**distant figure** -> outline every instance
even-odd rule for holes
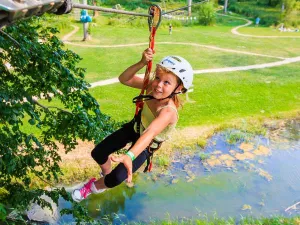
[[[260,20],[260,18],[258,16],[255,21],[256,26],[255,24],[255,26],[258,27]]]
[[[170,24],[169,27],[169,35],[173,34],[172,33],[172,24]]]

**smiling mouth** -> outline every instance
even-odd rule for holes
[[[153,90],[157,93],[161,93],[163,92],[156,89]]]

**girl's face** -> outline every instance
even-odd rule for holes
[[[151,86],[152,88],[152,94],[154,98],[158,99],[162,99],[167,97],[174,91],[178,84],[177,79],[177,77],[173,74],[169,72],[170,73],[160,70],[156,70],[155,78],[154,79]],[[181,87],[179,87],[176,91],[176,92],[180,91]]]

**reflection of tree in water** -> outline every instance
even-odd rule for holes
[[[130,200],[136,192],[136,187],[128,188],[124,182],[123,184],[97,195],[92,195],[94,196],[89,197],[89,201],[87,202],[87,206],[91,216],[95,218],[99,218],[103,219],[108,222],[112,222],[116,216],[116,214],[122,214],[125,210],[125,204],[126,200]],[[135,203],[135,209],[141,208],[136,200]]]

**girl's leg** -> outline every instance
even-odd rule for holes
[[[72,192],[72,196],[73,200],[79,202],[86,198],[92,193],[100,193],[104,191],[108,188],[111,188],[116,186],[123,182],[127,177],[127,170],[124,165],[123,163],[119,163],[115,169],[110,173],[104,177],[99,178],[101,179],[96,180],[94,177],[81,188],[80,189],[76,189]],[[145,149],[133,162],[133,173],[136,172],[147,159],[150,155],[150,154],[147,149],[146,151]]]
[[[100,165],[103,175],[108,175],[111,171],[111,162],[108,158],[109,155],[116,151],[125,147],[127,143],[136,141],[136,133],[134,132],[132,123],[127,123],[121,128],[107,137],[101,142],[92,150],[91,154],[94,160]]]
[[[99,165],[101,169],[102,173],[103,177],[104,176],[110,173],[112,169],[111,164],[111,160],[108,158],[106,162],[104,164],[100,165]]]
[[[115,172],[115,168],[110,174],[111,168],[111,163],[108,157],[110,154],[124,147],[127,143],[137,141],[138,135],[134,132],[132,123],[126,124],[120,129],[115,132],[106,138],[99,144],[95,148],[92,152],[92,156],[94,159],[100,166],[106,176],[101,178],[97,182],[95,178],[93,178],[88,182],[80,189],[76,189],[72,192],[72,196],[73,200],[79,202],[86,198],[92,193],[99,193],[103,192],[107,188],[113,187],[117,185],[127,178],[127,171],[124,165],[121,163],[124,168],[120,170],[121,177]],[[143,163],[147,158],[147,156],[145,159],[141,158],[142,162],[136,169],[135,161],[140,162],[136,158],[133,163],[133,171],[135,172]],[[109,179],[114,179],[114,177],[109,175],[114,172],[115,176],[117,181],[111,182],[110,180],[107,185],[105,181],[106,177],[112,177]],[[125,176],[123,179],[124,173],[125,171]],[[118,165],[116,168],[120,166]],[[124,179],[121,181],[119,180]]]
[[[121,163],[117,165],[112,172],[101,178],[95,182],[94,183],[97,190],[102,189],[108,188],[112,188],[118,185],[124,181],[127,177],[127,170],[124,165],[125,164]],[[145,149],[133,162],[133,169],[132,167],[133,173],[137,171],[147,159],[150,155],[150,153],[146,150]]]

